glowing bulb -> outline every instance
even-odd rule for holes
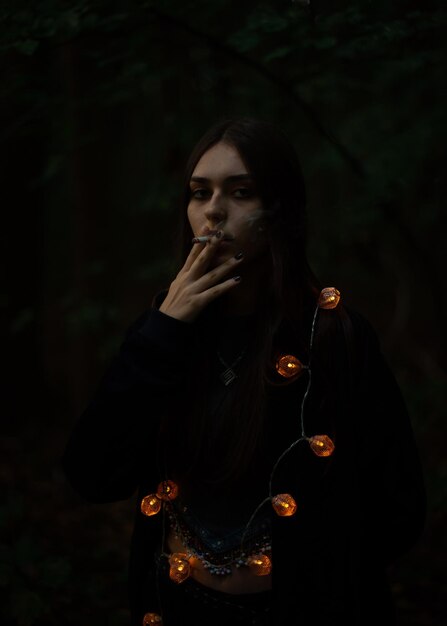
[[[151,494],[146,496],[142,499],[140,508],[142,513],[147,516],[152,516],[157,514],[160,510],[161,506],[161,502],[159,498],[158,498],[156,494]]]
[[[150,626],[156,624],[161,625],[162,621],[162,620],[161,616],[155,613],[146,613],[143,618],[143,626]]]
[[[340,292],[334,287],[328,287],[322,289],[319,296],[318,302],[318,306],[323,309],[334,309],[338,304],[340,300]]]
[[[297,505],[293,497],[289,494],[278,494],[272,498],[272,505],[276,513],[280,516],[293,516],[297,509]]]
[[[170,480],[163,480],[158,486],[157,491],[157,497],[163,500],[166,501],[174,500],[178,495],[178,487],[176,483]]]
[[[254,575],[259,576],[264,576],[270,573],[272,568],[272,564],[270,559],[267,555],[261,554],[250,556],[250,558],[247,561],[248,566]]]
[[[169,559],[170,568],[169,575],[170,579],[179,584],[186,580],[190,575],[191,567],[188,558],[187,554],[183,553],[173,553]]]
[[[276,369],[279,374],[285,378],[291,378],[295,376],[298,376],[302,373],[303,367],[302,363],[300,362],[298,358],[292,355],[283,355],[277,360],[276,365]]]
[[[324,457],[330,456],[333,452],[335,448],[335,445],[328,435],[316,435],[308,439],[311,449],[317,456]]]

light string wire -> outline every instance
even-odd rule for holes
[[[250,526],[254,520],[257,514],[264,504],[272,500],[272,484],[275,472],[282,459],[300,442],[309,438],[305,435],[304,424],[304,406],[310,390],[312,381],[312,373],[311,369],[312,351],[317,317],[320,306],[317,304],[313,315],[309,345],[309,360],[308,365],[304,367],[308,372],[308,380],[305,392],[302,399],[300,409],[301,432],[301,436],[295,441],[285,450],[279,456],[272,469],[269,480],[268,496],[258,505],[250,518],[244,530],[241,540],[241,552],[243,549],[243,542]]]
[[[312,371],[311,367],[313,346],[317,319],[320,306],[317,304],[313,315],[309,345],[309,360],[308,365],[303,368],[307,370],[308,374],[308,382],[301,402],[300,409],[301,436],[283,451],[276,461],[273,467],[269,478],[268,493],[269,495],[259,503],[249,519],[245,527],[241,538],[240,547],[241,554],[244,550],[244,541],[250,527],[258,513],[265,504],[272,501],[272,486],[274,475],[280,463],[289,453],[293,449],[302,441],[310,439],[305,435],[304,420],[304,410],[307,398],[311,389],[312,379]],[[189,546],[187,552],[188,557],[193,556],[201,560],[203,564],[212,567],[216,567],[215,564],[201,557],[200,553]],[[165,530],[165,523],[166,519],[165,512],[165,506],[163,506],[163,529],[162,556],[169,558],[170,555],[164,552]],[[223,567],[228,567],[239,563],[240,557],[227,562]],[[183,537],[181,537],[183,543]]]
[[[306,438],[304,427],[304,406],[311,386],[312,378],[312,368],[311,370],[312,353],[316,322],[319,310],[319,305],[317,304],[313,317],[312,323],[310,340],[309,345],[309,360],[307,368],[308,372],[308,382],[307,387],[302,400],[300,413],[301,419],[301,437]],[[297,442],[301,440],[300,438]]]

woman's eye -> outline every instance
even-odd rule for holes
[[[202,200],[206,199],[212,195],[211,191],[205,188],[200,188],[191,190],[191,198],[198,200]],[[252,189],[246,188],[237,188],[231,192],[233,196],[239,199],[247,198],[252,197],[253,193]]]
[[[208,194],[208,190],[204,189],[196,189],[191,191],[191,197],[197,199],[204,199]]]
[[[253,192],[252,191],[251,189],[245,188],[239,188],[234,191],[234,195],[238,198],[244,198],[251,197]]]

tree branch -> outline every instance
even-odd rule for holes
[[[304,100],[295,87],[257,61],[241,53],[224,43],[178,18],[163,12],[151,5],[144,9],[144,15],[150,14],[155,18],[180,30],[205,43],[208,47],[219,51],[243,65],[249,67],[272,84],[276,85],[304,114],[311,124],[325,140],[329,142],[357,176],[363,179],[367,176],[361,161],[325,127],[311,106]],[[51,49],[62,47],[79,39],[80,33],[78,35],[43,48],[47,52]],[[129,21],[127,30],[144,27],[144,22],[139,15]],[[42,39],[34,37],[37,42],[42,43]]]
[[[188,24],[180,19],[167,14],[152,7],[148,11],[158,19],[184,31],[206,43],[210,47],[218,50],[242,64],[250,67],[267,80],[281,89],[296,106],[300,108],[310,122],[323,138],[329,142],[336,150],[343,159],[360,178],[364,179],[366,175],[362,164],[331,132],[326,129],[313,109],[296,90],[293,86],[261,64],[223,43],[211,36]]]

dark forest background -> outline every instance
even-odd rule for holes
[[[361,311],[373,324],[406,399],[424,467],[429,503],[426,530],[420,542],[389,571],[402,626],[445,625],[447,484],[446,433],[446,255],[445,210],[446,82],[445,48],[447,13],[444,1],[379,0],[342,2],[285,0],[232,3],[221,0],[148,1],[48,0],[8,0],[1,3],[1,248],[4,258],[1,290],[3,375],[1,461],[0,623],[7,625],[127,625],[126,569],[134,502],[99,505],[85,504],[66,483],[58,462],[70,431],[123,338],[125,328],[149,305],[156,290],[168,285],[177,266],[175,230],[183,168],[190,149],[205,129],[223,115],[254,115],[276,122],[287,132],[299,152],[308,188],[311,262],[324,284],[338,286],[346,303]]]

